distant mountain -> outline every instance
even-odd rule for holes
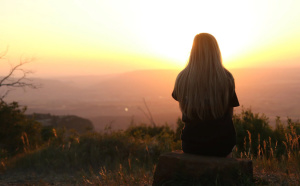
[[[10,101],[14,100],[24,105],[28,105],[28,113],[47,113],[63,115],[77,115],[81,117],[89,118],[94,124],[96,129],[104,129],[104,126],[111,122],[118,128],[122,125],[129,125],[131,118],[135,118],[136,122],[149,122],[144,113],[148,113],[143,101],[144,98],[155,121],[161,124],[167,123],[174,125],[177,119],[181,115],[178,104],[171,96],[177,74],[180,70],[143,70],[125,73],[103,76],[62,77],[58,79],[34,79],[44,87],[36,90],[28,90],[24,92],[21,90],[12,91],[5,100]],[[286,117],[290,117],[294,119],[299,119],[300,111],[300,76],[299,69],[279,69],[272,68],[268,69],[229,69],[235,78],[236,90],[241,105],[247,108],[251,107],[254,112],[264,113],[269,116],[271,121],[274,121],[276,116]],[[240,112],[241,107],[235,110]]]
[[[73,129],[79,133],[80,134],[84,133],[88,131],[94,130],[94,126],[93,126],[92,122],[87,119],[82,118],[77,116],[72,115],[64,116],[60,116],[48,114],[44,114],[34,113],[35,114],[26,115],[30,118],[34,119],[39,122],[44,126],[51,126],[55,128],[64,128],[68,131]]]

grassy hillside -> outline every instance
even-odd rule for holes
[[[172,129],[167,125],[155,127],[148,125],[135,124],[133,123],[125,130],[112,130],[109,126],[102,133],[94,132],[88,132],[80,135],[76,134],[66,136],[63,130],[55,129],[51,130],[52,136],[40,143],[36,143],[35,147],[28,148],[24,151],[15,154],[11,156],[4,156],[5,149],[1,149],[0,178],[0,184],[43,184],[45,185],[50,184],[63,185],[67,184],[76,185],[151,185],[154,171],[160,154],[171,151],[180,149],[181,143],[179,136],[183,125],[182,121],[178,118],[176,131]],[[234,157],[252,159],[254,164],[254,179],[256,185],[296,185],[300,183],[300,153],[299,148],[300,126],[300,122],[295,122],[290,119],[284,122],[277,118],[276,128],[272,129],[269,125],[268,119],[265,115],[253,113],[250,109],[246,109],[236,116],[235,114],[233,119],[237,134],[237,147],[234,151]],[[29,145],[34,142],[35,138],[31,138],[28,134],[27,142],[23,140],[24,146]],[[245,181],[244,185],[252,185]],[[211,180],[213,184],[216,180]]]

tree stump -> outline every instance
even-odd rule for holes
[[[181,151],[176,151],[163,154],[159,157],[159,162],[157,166],[155,171],[154,176],[153,186],[164,185],[208,185],[247,185],[252,183],[253,179],[253,166],[251,160],[230,158],[211,157],[188,154]]]

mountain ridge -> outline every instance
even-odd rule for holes
[[[153,115],[162,119],[157,122],[162,124],[166,122],[174,124],[180,115],[178,103],[172,99],[171,94],[179,70],[142,70],[116,74],[104,77],[88,76],[84,78],[77,78],[71,77],[63,79],[42,80],[43,88],[35,90],[28,90],[25,92],[18,90],[12,91],[5,100],[10,101],[17,101],[23,105],[28,105],[28,113],[39,112],[37,113],[66,114],[72,114],[91,119],[96,127],[101,124],[101,117],[105,118],[106,123],[109,122],[107,118],[124,117],[129,118],[133,116],[141,119],[138,121],[148,122],[141,109],[146,110],[143,100],[144,98]],[[300,104],[296,101],[300,99],[300,78],[299,69],[273,69],[229,69],[235,78],[236,90],[240,103],[246,108],[251,107],[254,112],[265,113],[272,121],[278,116],[299,119],[300,109]],[[239,112],[242,107],[234,109]],[[121,125],[122,119],[116,124]],[[168,119],[167,117],[173,117]]]

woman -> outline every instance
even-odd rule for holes
[[[221,53],[216,39],[211,35],[207,33],[201,33],[195,36],[188,63],[186,67],[178,74],[173,92],[172,97],[179,102],[179,105],[182,112],[182,121],[186,124],[181,133],[182,145],[182,150],[186,153],[198,154],[200,155],[225,157],[230,155],[232,150],[236,143],[236,135],[232,120],[233,108],[240,105],[235,92],[235,86],[233,77],[230,72],[225,69],[222,63]]]

